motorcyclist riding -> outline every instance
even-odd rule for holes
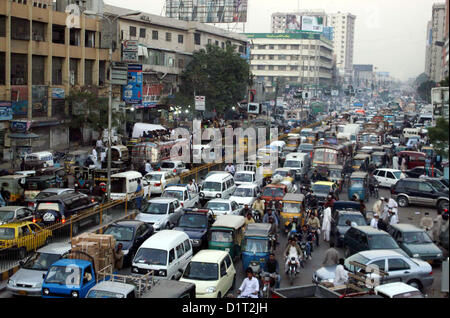
[[[376,186],[379,186],[379,182],[378,181],[374,176],[372,172],[369,177],[369,191],[371,195],[377,195],[376,190],[375,191]]]
[[[288,273],[289,269],[289,263],[292,257],[294,258],[297,265],[297,273],[299,272],[300,262],[302,258],[302,252],[295,239],[291,238],[284,252],[285,257],[286,255],[285,270],[286,274]]]
[[[305,241],[306,245],[306,254],[309,259],[312,259],[311,253],[312,251],[312,244],[313,236],[314,234],[310,231],[306,225],[300,228],[299,235],[298,234],[299,243]]]
[[[247,216],[248,213],[252,214],[252,210],[249,208],[248,204],[245,204],[244,207],[241,212],[242,215]]]
[[[252,209],[258,211],[259,211],[261,218],[262,219],[264,215],[264,211],[265,207],[264,200],[261,199],[261,195],[258,195],[257,199],[254,202],[252,206]]]

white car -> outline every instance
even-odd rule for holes
[[[205,207],[207,209],[211,209],[214,214],[214,216],[221,215],[240,215],[241,211],[244,208],[239,206],[239,204],[234,201],[232,201],[228,199],[215,199],[208,201],[208,202]]]
[[[181,205],[177,199],[173,198],[153,198],[143,205],[141,209],[140,213],[138,213],[135,219],[152,225],[155,231],[156,232],[165,229],[172,229],[177,224],[180,217],[184,214],[184,210],[182,209]]]
[[[384,284],[377,286],[374,290],[375,294],[381,296],[385,298],[424,298],[424,295],[420,291],[420,290],[412,286],[402,282],[394,282],[392,283]]]
[[[374,172],[374,176],[377,181],[378,181],[380,186],[382,187],[386,187],[390,188],[391,186],[396,184],[398,180],[402,179],[406,177],[404,173],[400,170],[384,168],[379,168],[381,169],[376,169]]]
[[[180,161],[169,160],[165,160],[161,162],[161,166],[160,167],[161,171],[170,171],[174,173],[176,175],[178,175],[189,171],[189,169],[187,169],[184,162]]]
[[[243,206],[247,204],[250,208],[256,199],[259,191],[259,187],[258,186],[253,184],[248,185],[244,184],[246,185],[241,185],[237,187],[233,193],[230,198],[231,201],[234,201],[239,204],[240,207],[245,207]]]
[[[188,190],[186,186],[168,186],[164,191],[161,196],[161,197],[166,198],[177,198],[183,208],[192,208],[196,207],[199,203],[199,194],[197,193],[193,193],[189,191]]]
[[[148,181],[150,188],[150,192],[153,194],[162,194],[164,190],[165,187],[169,184],[175,184],[179,183],[180,179],[180,178],[170,171],[152,171],[145,175],[144,178]]]

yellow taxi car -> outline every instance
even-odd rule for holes
[[[9,223],[0,226],[0,252],[13,251],[18,251],[20,259],[24,259],[27,253],[51,242],[52,234],[51,230],[43,229],[38,225],[30,221],[23,221],[19,222]]]
[[[228,252],[219,250],[208,250],[202,250],[195,254],[187,266],[180,280],[181,281],[193,283],[196,285],[196,298],[223,298],[228,292],[234,288],[236,273],[232,260]]]
[[[312,192],[313,191],[319,202],[320,203],[324,202],[327,198],[330,193],[332,193],[337,197],[335,198],[339,199],[338,186],[335,182],[329,181],[318,181],[314,183],[313,183],[311,187]]]

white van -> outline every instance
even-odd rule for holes
[[[150,195],[150,188],[149,184],[146,180],[142,178],[142,174],[136,171],[126,171],[128,172],[123,172],[111,175],[111,200],[117,200],[124,199],[128,195],[134,194],[136,192],[138,184],[137,181],[141,179],[141,186],[144,191],[144,197]]]
[[[272,147],[277,147],[278,149],[278,153],[280,154],[285,150],[286,146],[286,142],[281,140],[277,140],[279,141],[274,141],[269,145]]]
[[[404,136],[405,140],[411,138],[411,137],[415,137],[420,138],[420,134],[421,130],[420,128],[404,128],[403,131],[403,138]]]
[[[149,238],[140,246],[132,262],[131,274],[145,274],[153,269],[155,276],[162,279],[177,279],[181,277],[182,273],[193,256],[193,249],[189,237],[185,232],[176,230],[162,230]]]
[[[25,157],[25,163],[27,164],[30,162],[43,161],[44,163],[44,167],[53,167],[54,165],[54,158],[52,153],[47,151],[41,151],[43,152],[38,152],[27,154]]]
[[[286,155],[286,158],[284,163],[283,168],[287,168],[296,169],[297,173],[296,174],[296,178],[298,178],[303,174],[307,172],[310,165],[310,157],[308,153],[299,153],[295,152],[297,153],[291,153]]]
[[[226,172],[219,172],[213,174],[208,177],[202,182],[200,194],[200,200],[204,201],[217,198],[228,199],[234,191],[236,187],[234,179],[232,175]]]

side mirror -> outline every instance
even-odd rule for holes
[[[46,277],[46,274],[44,273],[43,275],[42,273],[42,277],[45,281]]]

